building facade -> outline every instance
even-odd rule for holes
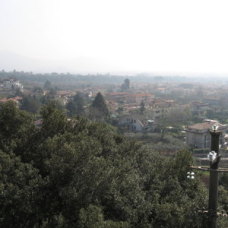
[[[211,138],[210,131],[214,125],[217,126],[219,131],[221,131],[220,142],[221,145],[223,146],[225,142],[225,136],[228,126],[226,125],[221,124],[217,121],[213,120],[206,120],[202,123],[200,123],[192,125],[187,127],[186,132],[186,144],[192,148],[196,148],[203,149],[210,148],[211,144]]]
[[[139,132],[143,131],[144,127],[145,127],[143,123],[137,118],[133,116],[128,115],[128,116],[121,117],[118,123],[119,127],[124,128],[126,130],[130,131]]]

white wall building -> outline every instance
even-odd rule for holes
[[[125,128],[126,130],[140,132],[141,130],[142,132],[144,128],[144,124],[137,118],[129,115],[130,116],[125,116],[120,119],[118,125],[121,127]]]
[[[10,89],[21,89],[19,90],[23,91],[23,86],[20,82],[19,80],[11,79],[5,79],[3,82],[3,88]]]

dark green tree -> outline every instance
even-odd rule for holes
[[[42,88],[37,86],[33,88],[33,93],[40,95],[43,95],[44,92]]]
[[[145,110],[145,105],[144,101],[141,101],[140,106],[140,113],[143,114]]]
[[[1,149],[6,152],[10,151],[14,151],[17,155],[21,154],[26,147],[27,143],[29,143],[30,139],[30,137],[32,134],[34,130],[34,126],[32,117],[26,112],[24,111],[19,110],[16,106],[14,102],[8,102],[4,104],[0,104],[0,149]]]
[[[26,227],[34,227],[35,224],[39,225],[39,220],[42,219],[42,211],[40,203],[42,196],[40,191],[44,183],[40,175],[38,170],[34,168],[31,164],[21,162],[20,158],[16,156],[12,153],[5,153],[0,150],[0,219],[0,227],[17,227],[21,228]]]
[[[50,101],[47,105],[43,106],[41,110],[41,114],[43,121],[43,123],[41,129],[41,135],[45,137],[51,137],[55,135],[56,134],[63,133],[66,131],[68,124],[67,118],[65,114],[59,105],[60,104],[56,101]]]
[[[23,96],[23,98],[21,104],[21,109],[35,114],[36,113],[38,113],[41,105],[39,100],[36,97],[32,96]]]
[[[76,116],[81,116],[85,114],[84,105],[84,100],[80,93],[78,93],[72,98],[74,99],[70,100],[66,106],[66,107],[68,111],[69,116],[73,116],[78,115]]]
[[[108,118],[109,116],[109,111],[104,98],[102,94],[99,92],[98,92],[90,108],[90,117],[96,120],[104,120]]]
[[[98,207],[93,205],[89,205],[87,209],[82,208],[80,211],[79,217],[79,221],[78,223],[80,228],[108,228],[106,227],[113,228],[130,228],[130,224],[129,224],[126,222],[119,222],[109,221],[107,220],[105,221],[103,213],[101,208]]]
[[[121,90],[124,91],[129,90],[130,86],[130,80],[129,79],[125,79],[123,84],[121,86]]]
[[[52,87],[52,85],[50,81],[48,80],[47,80],[44,85],[44,89],[46,90],[50,90]]]

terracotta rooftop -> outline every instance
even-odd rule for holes
[[[125,92],[113,92],[115,93],[110,93],[106,95],[115,96],[122,96],[137,97],[148,97],[153,96],[153,94],[145,93],[140,93],[132,94]]]
[[[215,121],[209,121],[207,122],[199,123],[189,126],[188,125],[188,129],[193,130],[207,130],[211,129],[213,125],[215,125],[219,127],[220,128],[225,126],[227,125],[223,125]]]
[[[18,97],[8,98],[4,98],[0,99],[0,101],[1,103],[5,103],[9,101],[18,102],[20,100],[22,100],[22,97],[16,96]]]
[[[129,94],[129,96],[136,97],[149,97],[154,95],[150,94],[143,94],[140,93],[136,94]]]
[[[208,103],[198,102],[199,101],[195,101],[191,103],[191,105],[196,106],[208,106]]]
[[[57,91],[57,94],[60,95],[64,96],[65,95],[71,95],[75,93],[71,91]]]
[[[107,94],[108,95],[114,96],[123,95],[129,95],[129,93],[125,92],[115,92]]]

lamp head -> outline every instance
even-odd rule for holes
[[[217,157],[217,153],[215,151],[211,151],[210,153],[209,151],[208,158],[210,162],[216,161],[215,160]]]
[[[212,129],[214,132],[218,130],[218,125],[214,124],[212,127]]]

